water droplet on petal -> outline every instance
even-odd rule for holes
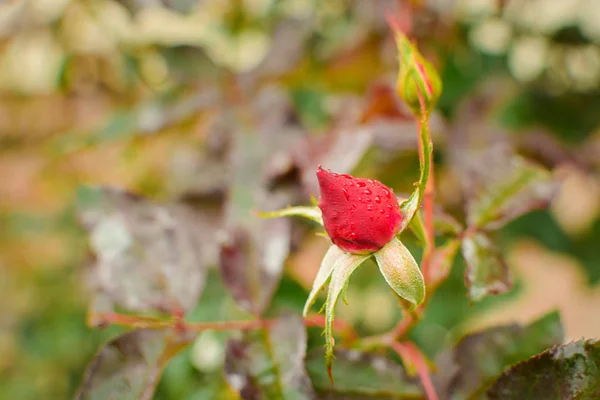
[[[383,189],[383,192],[385,196],[389,198],[390,197],[390,193],[389,190],[385,189]]]
[[[369,204],[370,205],[367,205],[366,209],[370,211],[373,209],[373,206]]]
[[[380,214],[384,214],[386,212],[382,209],[380,209],[379,212]]]
[[[389,205],[388,203],[387,208],[391,210],[393,207],[390,203]]]
[[[359,187],[365,187],[366,185],[366,183],[362,181],[358,181],[357,184]]]
[[[342,189],[342,191],[347,201],[349,200],[349,194],[347,190],[346,189]]]
[[[356,236],[356,233],[355,232],[351,232],[350,235],[350,236],[353,240]]]
[[[379,196],[375,196],[374,200],[375,200],[376,203],[380,203],[381,202],[381,198]]]
[[[372,186],[374,183],[375,182],[371,179],[368,179],[368,181]]]
[[[370,195],[372,193],[370,189],[365,189],[363,193],[367,195]]]
[[[362,198],[360,197],[358,197],[358,201],[362,202]]]

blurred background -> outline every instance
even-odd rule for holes
[[[219,203],[230,166],[223,163],[231,132],[252,128],[281,139],[261,152],[278,177],[297,169],[304,178],[306,194],[318,195],[311,177],[318,161],[330,168],[379,179],[400,193],[408,193],[419,172],[413,121],[392,92],[397,69],[396,50],[385,20],[385,11],[396,9],[393,0],[4,0],[0,6],[0,399],[63,399],[72,396],[93,353],[115,330],[94,330],[86,327],[86,307],[90,301],[84,273],[89,261],[88,243],[74,211],[82,185],[114,185],[158,201],[206,199]],[[564,183],[549,210],[536,211],[520,218],[498,232],[498,239],[514,277],[514,288],[505,294],[470,305],[463,282],[464,263],[459,260],[413,336],[426,352],[434,355],[442,344],[426,339],[443,335],[450,343],[466,331],[493,324],[529,320],[553,309],[560,309],[568,339],[600,336],[600,318],[591,317],[600,306],[600,222],[597,215],[600,208],[600,1],[591,0],[415,0],[414,35],[423,53],[440,70],[445,88],[432,124],[436,156],[438,201],[457,218],[464,217],[465,194],[455,164],[470,154],[463,147],[485,147],[500,142],[554,170]],[[223,338],[207,332],[168,366],[155,398],[214,398],[210,388],[220,385],[210,374],[222,368]],[[349,288],[350,307],[340,307],[339,315],[366,333],[381,332],[393,326],[399,315],[395,301],[371,268],[360,269]],[[305,233],[298,239],[273,303],[295,309],[302,303],[327,244],[323,239]],[[235,306],[214,272],[194,315],[218,321]],[[264,145],[249,136],[244,152]]]

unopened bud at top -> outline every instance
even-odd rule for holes
[[[395,39],[399,55],[399,72],[396,86],[398,94],[409,106],[415,115],[420,116],[422,107],[424,107],[426,114],[432,110],[440,96],[442,91],[442,84],[439,75],[431,63],[422,56],[415,45],[411,42],[395,20],[389,17],[387,18],[394,32]]]

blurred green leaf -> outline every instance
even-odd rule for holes
[[[469,292],[469,296],[472,300],[477,301],[490,294],[499,294],[505,292],[510,288],[511,284],[510,272],[499,250],[493,242],[489,235],[483,232],[475,232],[463,238],[462,243],[462,253],[465,259],[467,266],[465,274],[465,279]]]
[[[401,366],[383,357],[361,352],[356,350],[339,350],[335,352],[336,362],[332,371],[334,382],[333,386],[328,377],[326,366],[323,362],[323,351],[319,350],[310,353],[306,362],[307,369],[314,386],[321,398],[332,399],[368,399],[372,398],[383,399],[423,399],[422,389],[415,379],[408,377]]]
[[[489,180],[478,194],[476,199],[468,206],[468,222],[470,226],[490,228],[498,228],[521,215],[538,208],[544,207],[548,205],[557,188],[557,184],[549,172],[519,157],[513,157],[500,178],[496,180]]]
[[[600,398],[600,342],[596,339],[573,342],[563,345],[556,346],[548,350],[514,366],[507,371],[494,382],[487,392],[487,398],[494,399],[518,398],[523,399],[544,399],[551,400],[574,399],[588,400]]]
[[[491,328],[481,332],[468,335],[460,341],[452,353],[452,360],[449,365],[438,364],[441,375],[450,374],[447,386],[441,388],[440,393],[448,393],[449,397],[459,399],[467,398],[472,399],[482,398],[485,390],[493,380],[513,365],[563,341],[563,331],[558,312],[552,312],[526,326],[513,325]],[[509,396],[504,398],[522,398]],[[546,397],[533,397],[542,399]]]
[[[110,342],[103,347],[89,365],[85,373],[83,383],[74,399],[81,400],[100,400],[111,399],[134,400],[151,400],[163,368],[173,356],[190,344],[193,339],[193,335],[179,336],[171,332],[146,329],[140,329],[126,333]]]
[[[274,323],[265,329],[244,333],[242,339],[232,339],[228,342],[226,354],[225,369],[226,377],[229,383],[240,395],[244,400],[263,399],[284,399],[297,400],[314,398],[314,392],[304,366],[304,360],[306,352],[306,332],[303,319],[295,314],[285,314]]]
[[[461,241],[458,239],[449,239],[444,245],[436,247],[432,253],[430,269],[430,285],[435,287],[441,283],[447,278],[454,263],[458,250],[461,245]]]

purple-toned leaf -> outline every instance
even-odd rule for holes
[[[492,241],[492,239],[485,232],[476,232],[465,237],[462,242],[462,253],[465,259],[467,266],[465,274],[465,281],[469,292],[469,296],[472,300],[477,301],[490,294],[499,294],[508,290],[511,285],[511,279],[509,270],[499,250]]]
[[[76,400],[101,400],[108,399],[131,400],[151,400],[163,369],[170,359],[193,341],[193,336],[189,335],[179,336],[173,332],[145,329],[139,329],[124,334],[105,345],[87,367],[82,383],[75,397]]]
[[[245,333],[241,339],[231,339],[228,343],[226,352],[225,369],[226,378],[231,386],[237,391],[244,400],[265,399],[314,399],[315,395],[304,365],[307,338],[303,319],[297,315],[286,314],[267,328],[259,331]]]
[[[495,379],[514,364],[524,360],[554,345],[562,343],[563,339],[563,330],[558,312],[551,312],[526,326],[514,325],[501,326],[470,334],[461,339],[455,348],[450,351],[443,353],[437,363],[438,367],[438,373],[434,378],[439,393],[443,394],[443,398],[485,398],[485,391]],[[507,396],[502,398],[524,398],[520,396]],[[551,399],[543,396],[538,398]]]
[[[232,138],[231,166],[232,178],[226,206],[225,217],[228,234],[222,245],[220,263],[222,276],[225,284],[240,307],[255,314],[260,314],[268,306],[273,293],[279,282],[290,247],[292,233],[290,220],[283,218],[264,220],[255,215],[257,211],[271,212],[284,207],[304,202],[300,188],[299,178],[295,174],[295,167],[289,168],[289,155],[306,134],[290,117],[291,105],[283,92],[275,88],[267,87],[260,92],[250,105],[256,124],[252,126],[242,126],[240,122]],[[237,115],[230,115],[234,121]]]
[[[487,398],[492,400],[514,398],[530,400],[539,399],[555,400],[574,399],[600,399],[600,341],[597,339],[583,340],[556,346],[523,362],[516,364],[496,380],[487,392]]]
[[[95,265],[89,270],[89,282],[104,312],[111,309],[113,304],[117,304],[129,310],[142,311],[158,310],[164,312],[183,312],[195,307],[204,285],[207,264],[214,256],[216,244],[209,225],[200,233],[195,225],[202,226],[203,221],[194,211],[182,205],[172,204],[158,204],[118,189],[105,187],[92,189],[83,189],[80,198],[79,217],[89,236],[91,247],[96,257]]]
[[[242,228],[232,230],[221,248],[220,265],[221,274],[225,285],[229,290],[238,305],[245,310],[254,314],[260,314],[268,305],[281,276],[283,266],[289,252],[291,233],[290,221],[286,219],[274,219],[272,220],[258,220],[252,233]]]

